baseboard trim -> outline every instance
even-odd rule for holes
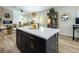
[[[59,34],[59,36],[71,38],[73,39],[73,36],[63,35],[64,34]],[[75,37],[75,39],[79,39],[78,37]]]
[[[59,35],[59,36],[63,36],[71,38],[72,38],[74,37],[66,35],[60,34]]]

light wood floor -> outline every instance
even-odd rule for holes
[[[62,53],[79,53],[79,42],[76,42],[76,39],[74,42],[71,37],[63,36],[60,35],[59,38],[59,52]]]
[[[14,33],[10,35],[2,34],[0,32],[0,53],[20,53],[20,52],[16,46],[16,33]],[[73,52],[78,53],[79,51],[79,42],[73,41],[72,38],[64,36],[59,35],[59,41],[58,39],[59,43],[58,41],[59,48],[58,46],[59,50],[59,52],[62,53],[75,53]],[[3,36],[3,37],[2,38],[2,36]]]
[[[2,34],[0,32],[0,52],[3,53],[19,53],[20,52],[16,46],[16,33],[14,33],[10,35],[4,34],[6,33]]]

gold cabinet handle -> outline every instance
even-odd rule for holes
[[[35,38],[31,37],[29,38],[33,39]]]

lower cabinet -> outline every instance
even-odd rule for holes
[[[49,41],[46,40],[33,35],[35,35],[30,34],[23,31],[19,30],[18,29],[16,30],[16,43],[18,48],[22,53],[46,53],[46,52],[52,52],[52,51],[49,51],[50,50],[50,46],[49,45],[51,45],[52,46],[53,43],[50,44],[48,43]],[[56,47],[58,46],[55,44],[54,44],[56,47],[54,47],[54,49],[52,49],[53,50],[53,52],[57,52],[56,50],[58,49]],[[50,41],[52,42],[50,38]],[[48,46],[49,46],[49,47]],[[55,49],[55,50],[54,49]],[[47,51],[48,50],[48,51]]]

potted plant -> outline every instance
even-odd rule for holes
[[[12,27],[13,29],[12,25],[8,25],[7,28],[7,32],[8,34],[12,34]]]

